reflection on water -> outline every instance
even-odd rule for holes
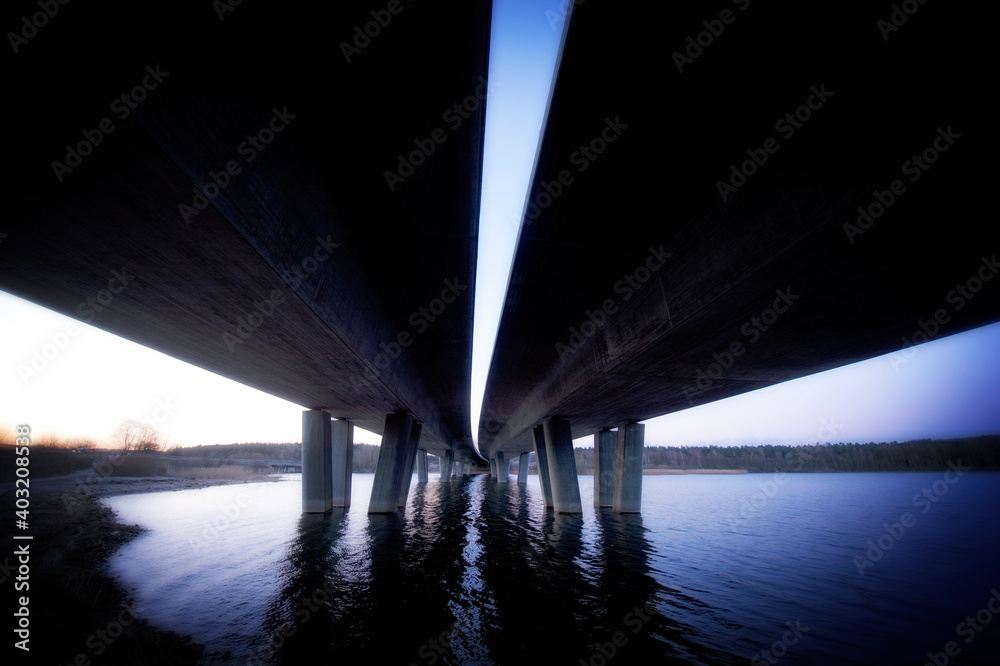
[[[956,623],[986,605],[992,588],[1000,586],[1000,529],[988,510],[1000,500],[1000,474],[968,474],[924,514],[911,498],[941,474],[793,475],[774,483],[770,475],[649,477],[644,480],[643,516],[592,510],[592,480],[581,476],[584,516],[561,516],[543,510],[536,476],[526,486],[499,484],[485,476],[413,485],[405,513],[369,516],[365,513],[373,475],[354,475],[354,505],[345,513],[300,515],[299,479],[160,494],[126,496],[106,500],[126,519],[152,529],[114,555],[111,568],[133,594],[136,614],[207,645],[211,663],[297,664],[316,659],[394,664],[523,664],[746,663],[766,649],[784,664],[916,663],[955,638]],[[854,558],[907,510],[916,521],[877,562],[860,573]],[[999,621],[961,647],[965,663],[990,663],[1000,644]]]

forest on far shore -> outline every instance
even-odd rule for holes
[[[933,470],[946,469],[950,463],[978,469],[1000,469],[1000,435],[969,438],[879,443],[843,443],[795,446],[773,445],[738,446],[690,446],[686,447],[646,446],[644,450],[644,469],[742,469],[751,472],[841,472]],[[263,460],[299,460],[301,456],[301,443],[242,443],[191,447],[178,447],[168,450],[167,454],[222,459]],[[354,472],[373,472],[377,461],[378,446],[356,443],[354,447]],[[593,470],[593,448],[576,448],[578,473],[587,473]],[[429,460],[432,471],[438,468],[433,455]],[[516,457],[512,462],[515,470],[518,463]]]

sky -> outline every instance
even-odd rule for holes
[[[122,418],[148,420],[159,429],[167,446],[261,441],[288,442],[300,441],[302,407],[239,384],[14,297],[0,291],[0,434],[23,422],[32,425],[36,439],[83,437],[105,444]],[[749,444],[797,444],[845,441],[895,441],[1000,433],[1000,323],[972,331],[937,339],[903,353],[892,354],[646,421],[646,445]],[[477,433],[482,397],[524,203],[541,132],[566,15],[559,2],[530,0],[495,1],[487,114],[472,373],[472,431]],[[356,428],[356,442],[379,443],[379,436]],[[577,446],[593,444],[590,436],[576,441]]]

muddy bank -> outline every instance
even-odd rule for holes
[[[113,511],[99,503],[99,498],[111,495],[189,489],[236,482],[231,480],[167,478],[105,478],[84,472],[60,477],[30,479],[29,529],[18,533],[32,536],[32,540],[13,541],[15,501],[13,483],[0,485],[0,504],[9,509],[3,530],[6,544],[28,544],[30,555],[27,590],[14,591],[19,565],[11,547],[0,558],[0,572],[8,608],[16,613],[19,596],[29,596],[30,628],[29,653],[6,645],[15,663],[89,666],[93,664],[166,665],[198,664],[202,655],[202,648],[181,635],[159,630],[131,615],[127,593],[107,574],[106,563],[111,553],[144,531],[139,526],[119,524]]]

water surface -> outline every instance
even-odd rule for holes
[[[113,555],[110,569],[132,594],[135,614],[204,644],[212,664],[264,663],[296,664],[318,659],[385,664],[623,664],[642,663],[922,664],[954,642],[948,663],[1000,664],[1000,625],[987,605],[1000,584],[1000,474],[996,473],[912,473],[644,476],[642,515],[623,516],[592,508],[593,478],[579,477],[586,512],[578,517],[543,512],[537,476],[524,486],[497,483],[486,476],[412,485],[407,509],[389,517],[366,515],[373,474],[354,474],[353,507],[330,515],[301,515],[298,474],[279,481],[105,499],[125,519],[151,530]],[[1000,591],[992,607],[1000,612]]]

